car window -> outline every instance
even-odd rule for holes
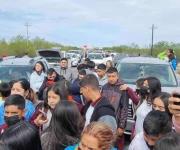
[[[60,52],[59,51],[55,51],[47,50],[48,51],[44,50],[42,51],[38,51],[39,55],[45,57],[55,57],[60,58],[61,56],[60,57]]]
[[[32,72],[32,66],[15,66],[5,65],[3,66],[4,65],[0,66],[0,81],[8,82],[12,80],[16,80],[21,78],[25,78],[29,80],[30,75]]]
[[[136,80],[141,77],[155,76],[156,77],[161,81],[162,86],[169,86],[169,87],[173,86],[177,86],[177,82],[174,74],[170,66],[169,65],[157,64],[149,64],[131,63],[122,63],[118,65],[118,69],[121,79],[122,79],[127,83],[131,84],[135,84]]]
[[[103,58],[102,54],[90,54],[89,53],[88,58],[93,59],[103,59]]]

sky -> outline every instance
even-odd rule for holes
[[[4,38],[8,40],[15,36],[20,35],[26,36],[26,28],[25,24],[29,23],[29,38],[32,39],[38,36],[52,42],[56,42],[67,45],[80,46],[86,45],[90,47],[102,47],[106,46],[129,45],[132,43],[136,43],[142,47],[146,47],[150,45],[151,41],[151,27],[153,23],[155,25],[154,36],[154,42],[163,41],[176,42],[180,42],[180,0],[28,0],[0,0],[0,38]]]

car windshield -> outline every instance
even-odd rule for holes
[[[66,53],[66,58],[71,58],[74,54],[75,53]]]
[[[12,80],[16,80],[21,78],[25,78],[29,80],[30,75],[32,72],[32,66],[28,66],[24,65],[25,66],[21,65],[23,66],[7,65],[0,65],[0,81],[3,82],[1,81],[6,82],[8,82]]]
[[[125,81],[126,83],[131,84],[135,84],[135,83],[138,78],[150,76],[154,76],[158,78],[160,80],[163,87],[168,87],[177,86],[177,81],[175,77],[175,75],[172,70],[170,66],[169,65],[159,64],[150,64],[132,63],[120,63],[117,68],[120,74],[121,79]]]
[[[79,51],[73,50],[75,51],[71,50],[70,49],[69,53],[81,54],[81,51]]]
[[[103,59],[103,54],[89,54],[88,57],[90,59]]]

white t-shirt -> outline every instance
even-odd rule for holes
[[[86,127],[90,122],[90,120],[94,111],[94,107],[90,105],[88,109],[87,110],[86,114],[85,115],[86,121],[85,122],[85,126],[83,127]]]
[[[40,75],[36,73],[38,72],[35,71],[31,74],[30,79],[30,85],[34,92],[38,92],[40,87],[41,87],[42,83],[43,83],[44,79],[46,76],[44,72],[43,71]]]
[[[136,135],[141,132],[143,131],[143,124],[144,120],[148,113],[152,110],[152,106],[150,104],[149,105],[145,99],[143,102],[138,108],[136,112],[136,116],[135,131],[135,135]]]
[[[150,150],[147,145],[144,139],[143,132],[142,132],[138,134],[137,134],[132,141],[129,146],[129,149],[127,150]]]

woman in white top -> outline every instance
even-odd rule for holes
[[[34,70],[30,77],[30,85],[34,92],[37,93],[39,92],[39,88],[40,88],[43,82],[46,75],[45,73],[45,69],[44,65],[41,61],[37,61],[39,62],[36,62],[33,70]]]
[[[143,131],[143,125],[144,119],[148,113],[152,110],[152,102],[161,92],[161,84],[159,80],[155,77],[149,77],[142,79],[138,79],[142,81],[143,79],[143,84],[139,86],[139,91],[138,91],[140,96],[142,100],[142,102],[139,106],[136,111],[136,116],[135,131],[135,135]],[[138,80],[137,82],[139,82]]]

